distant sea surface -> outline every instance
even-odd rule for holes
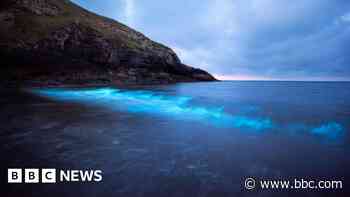
[[[24,89],[19,91],[3,89],[0,99],[0,146],[2,177],[6,190],[1,196],[73,196],[78,194],[84,196],[213,196],[217,197],[224,196],[346,196],[350,189],[350,82],[290,82],[268,81],[233,81],[231,82],[187,83],[159,86],[148,86],[128,88],[109,87],[87,88],[54,88]],[[32,184],[6,184],[7,168],[99,169],[103,171],[103,181],[96,183]],[[249,177],[259,180],[330,180],[343,180],[343,189],[313,190],[265,190],[257,189],[248,191],[244,187],[244,180]]]

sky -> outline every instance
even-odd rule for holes
[[[101,0],[97,1],[85,0],[74,0],[72,1],[91,11],[117,20],[141,32],[153,40],[167,45],[177,53],[183,63],[206,70],[220,79],[235,80],[310,80],[314,81],[335,80],[350,80],[350,57],[348,51],[350,40],[350,0],[214,0],[178,0],[174,1],[154,0]]]

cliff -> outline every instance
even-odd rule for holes
[[[94,14],[67,0],[2,0],[0,4],[0,35],[1,79],[2,83],[53,85],[81,84],[154,84],[193,81],[212,81],[216,79],[205,71],[184,65],[170,48],[151,40],[142,34],[114,20]]]

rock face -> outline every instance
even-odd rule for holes
[[[189,81],[215,81],[214,77],[202,70],[183,65],[176,54],[169,48],[153,41],[136,31],[116,21],[89,12],[67,0],[2,0],[0,4],[0,34],[1,80],[5,82],[18,83],[31,83],[43,85],[90,84],[153,84]]]

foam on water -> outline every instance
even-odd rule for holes
[[[313,128],[311,131],[314,134],[323,136],[327,136],[327,137],[335,139],[343,135],[344,133],[344,128],[339,123],[333,122],[329,122],[324,124],[323,124],[318,127]]]
[[[257,130],[262,130],[272,128],[273,124],[271,120],[267,118],[256,118],[244,116],[236,116],[225,112],[223,107],[219,107],[211,108],[203,106],[196,106],[191,104],[192,97],[162,95],[149,91],[123,91],[118,89],[108,88],[99,88],[95,89],[86,89],[82,90],[64,89],[35,89],[31,92],[53,99],[63,101],[73,101],[107,107],[111,109],[123,110],[136,113],[144,113],[170,116],[177,119],[182,119],[198,121],[211,124],[218,127],[224,127],[245,128]]]
[[[174,96],[157,93],[158,92],[135,90],[135,91],[110,88],[80,89],[49,89],[33,89],[32,92],[41,96],[60,101],[72,101],[92,105],[105,107],[114,110],[119,110],[134,113],[144,113],[152,115],[156,115],[167,116],[175,119],[197,121],[206,124],[210,124],[216,127],[233,128],[242,128],[256,131],[260,131],[274,129],[284,130],[293,132],[306,131],[311,134],[332,139],[336,139],[344,134],[344,130],[343,126],[336,122],[327,120],[324,124],[311,126],[303,123],[292,123],[284,125],[273,122],[270,117],[257,117],[249,115],[237,115],[226,112],[223,107],[214,107],[200,106],[192,104],[192,97],[186,96]]]

